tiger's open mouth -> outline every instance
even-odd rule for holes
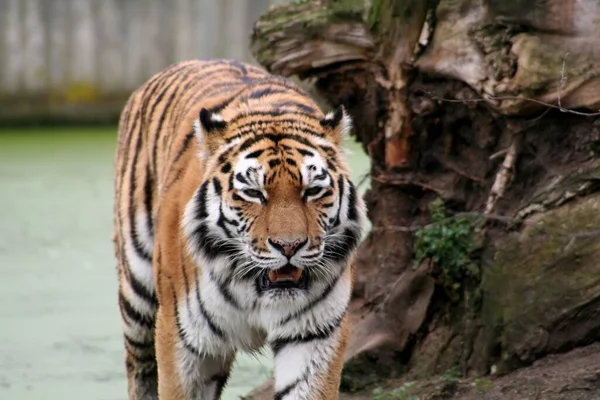
[[[289,264],[276,270],[267,270],[258,278],[261,291],[262,290],[292,288],[303,289],[307,289],[308,285],[308,271],[295,267]]]

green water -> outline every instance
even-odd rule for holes
[[[126,399],[126,391],[119,314],[116,299],[117,282],[112,243],[112,188],[115,129],[56,129],[0,131],[0,399],[76,399],[105,400]],[[240,355],[224,395],[225,400],[236,399],[267,379],[270,374],[272,362],[268,356],[257,358]],[[368,159],[356,144],[350,143],[351,154],[350,159],[356,183],[368,169]]]

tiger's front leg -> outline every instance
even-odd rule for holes
[[[158,400],[219,400],[226,384],[235,356],[234,352],[225,353],[217,355],[205,354],[201,348],[195,347],[180,329],[175,312],[169,312],[173,307],[164,307],[161,303],[157,315],[156,338],[156,352],[158,368]]]
[[[344,356],[348,334],[348,318],[346,314],[338,324],[323,327],[320,332],[304,336],[277,339],[271,342],[272,348],[275,355],[275,371],[274,400],[337,400],[339,395],[339,388]]]

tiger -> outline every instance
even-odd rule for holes
[[[132,92],[120,113],[116,146],[114,192],[114,249],[117,261],[119,307],[124,341],[124,359],[129,399],[181,400],[186,399],[220,399],[238,351],[256,355],[270,348],[274,358],[274,399],[325,400],[338,398],[345,350],[350,329],[348,311],[353,284],[356,250],[361,241],[366,219],[366,206],[351,179],[342,142],[352,128],[352,119],[342,105],[325,114],[307,92],[288,78],[272,74],[261,67],[231,59],[183,60],[157,73]]]

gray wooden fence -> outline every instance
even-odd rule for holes
[[[129,93],[153,74],[168,65],[185,59],[219,57],[234,58],[253,62],[249,50],[249,38],[253,23],[271,4],[286,2],[270,0],[0,0],[0,122],[11,119],[68,118],[114,118]]]

